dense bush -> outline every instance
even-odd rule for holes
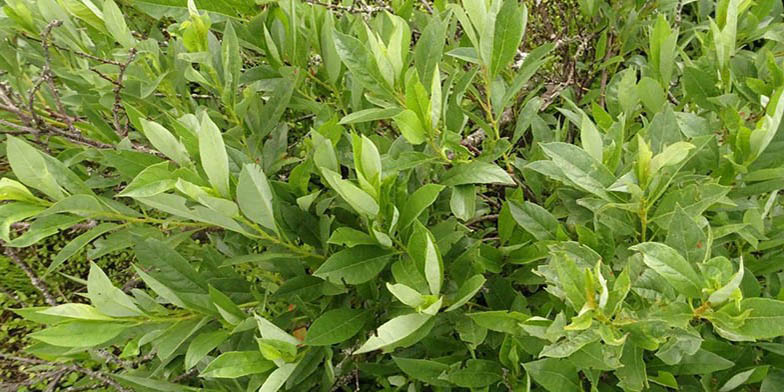
[[[358,2],[202,0],[5,0],[0,21],[0,130],[3,134],[0,221],[3,321],[2,376],[10,390],[231,391],[447,390],[518,391],[784,391],[784,206],[778,191],[784,187],[784,98],[784,9],[778,0],[612,0],[538,1],[498,0]]]

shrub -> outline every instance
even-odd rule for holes
[[[776,0],[519,2],[510,0],[352,2],[138,0],[133,2],[56,0],[6,0],[2,20],[0,107],[5,169],[0,185],[0,234],[7,260],[28,278],[47,306],[15,307],[12,312],[43,327],[28,334],[25,349],[0,355],[5,362],[34,368],[33,382],[14,383],[21,390],[31,385],[129,391],[425,390],[546,391],[777,391],[783,388],[784,291],[781,284],[784,211],[782,205],[784,85],[782,4]],[[68,241],[42,268],[31,266],[31,254],[59,232],[69,232]],[[115,254],[103,269],[92,261]],[[535,32],[525,38],[528,18]]]

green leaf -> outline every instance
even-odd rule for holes
[[[225,352],[207,365],[200,373],[201,377],[218,378],[234,378],[266,372],[274,367],[274,363],[265,359],[259,351],[235,351],[233,352]]]
[[[446,378],[451,382],[460,387],[469,388],[480,388],[489,386],[501,380],[503,372],[500,364],[495,361],[476,359],[470,359],[466,362],[466,366],[457,370],[449,372]]]
[[[115,319],[98,311],[95,307],[86,304],[74,303],[67,303],[44,309],[36,313],[53,316],[76,319],[86,320],[111,321]]]
[[[90,242],[96,238],[110,231],[117,229],[122,226],[112,223],[102,223],[97,226],[80,235],[72,240],[55,255],[47,269],[44,275],[45,276],[55,270],[67,260],[78,252]]]
[[[482,287],[487,280],[481,275],[474,275],[465,281],[460,287],[454,297],[455,301],[444,311],[448,312],[459,308],[470,300]]]
[[[350,113],[340,119],[339,124],[353,124],[387,119],[395,117],[403,111],[403,109],[396,107],[390,108],[376,108],[366,109]]]
[[[412,378],[429,384],[435,386],[451,386],[448,382],[440,379],[439,376],[450,369],[448,365],[438,362],[432,360],[408,358],[392,356],[392,358],[396,365],[407,375]]]
[[[481,161],[472,161],[469,163],[456,165],[445,173],[441,179],[440,184],[446,186],[452,186],[468,184],[493,184],[514,185],[515,183],[508,173],[498,166],[494,164]]]
[[[91,303],[102,313],[114,317],[133,317],[142,315],[142,312],[134,302],[132,298],[116,287],[112,283],[106,275],[95,263],[91,262],[90,267],[87,284],[87,295],[90,299]]]
[[[378,93],[387,92],[389,88],[384,79],[380,74],[377,66],[373,60],[374,56],[371,52],[362,42],[355,38],[337,31],[333,31],[333,36],[337,52],[343,62],[349,70],[358,80],[367,89]]]
[[[41,153],[21,139],[10,135],[7,136],[6,152],[10,166],[17,178],[24,184],[32,188],[39,190],[53,200],[61,200],[67,196],[47,167],[46,162]]]
[[[410,143],[416,145],[420,144],[426,141],[426,130],[419,117],[413,110],[407,109],[400,112],[393,117],[395,123],[399,129],[403,137]]]
[[[234,18],[244,14],[251,14],[255,12],[255,5],[241,0],[194,0],[195,5],[201,10],[219,14]],[[175,10],[180,11],[188,8],[188,0],[136,0],[133,5],[141,9],[156,15],[161,14],[162,10]]]
[[[259,165],[253,164],[244,165],[240,174],[236,191],[238,204],[243,213],[253,221],[270,230],[277,232],[272,204],[273,196],[271,189],[266,176]]]
[[[156,149],[174,161],[179,165],[183,167],[191,167],[191,163],[189,155],[184,145],[171,134],[166,128],[155,122],[141,119],[145,137],[149,140]]]
[[[437,15],[433,15],[428,22],[417,41],[414,51],[414,62],[420,79],[425,86],[431,85],[433,76],[432,71],[441,60],[445,43],[446,30],[448,26],[447,22]]]
[[[185,355],[184,362],[185,369],[190,369],[192,368],[229,337],[228,333],[219,329],[218,331],[203,333],[194,338],[188,347]]]
[[[459,185],[454,187],[450,199],[450,208],[453,214],[460,220],[466,221],[472,218],[476,213],[476,187],[472,183],[467,185]]]
[[[704,281],[691,266],[678,252],[666,245],[660,243],[650,242],[646,242],[631,247],[630,249],[642,253],[644,263],[650,268],[666,279],[669,284],[683,295],[692,298],[701,298],[701,291],[704,286]]]
[[[428,284],[431,294],[439,295],[443,281],[443,263],[441,255],[436,243],[435,239],[430,231],[421,224],[417,223],[414,227],[413,233],[408,241],[407,248],[408,253],[418,266],[423,273]]]
[[[524,363],[523,365],[526,371],[536,383],[540,385],[546,390],[550,392],[578,392],[582,391],[578,378],[577,369],[568,360],[564,360],[552,358],[547,358],[541,360]]]
[[[390,260],[391,256],[390,252],[379,247],[364,245],[358,246],[340,251],[331,255],[313,274],[323,279],[336,283],[342,283],[355,285],[369,281],[379,274]]]
[[[735,340],[772,339],[780,336],[784,336],[784,301],[780,301],[768,298],[746,298],[741,301],[738,307],[733,303],[729,303],[719,310],[719,314],[735,317],[740,317],[742,322],[740,326],[731,325],[719,319],[713,319],[714,325],[729,332],[740,339],[731,339]]]
[[[686,256],[687,261],[697,264],[703,261],[707,253],[708,241],[707,237],[703,231],[690,215],[678,206],[670,222],[665,242],[669,246]]]
[[[299,363],[286,363],[281,366],[270,374],[267,378],[264,383],[259,390],[259,392],[275,392],[279,390],[286,382],[292,374],[297,367]]]
[[[607,201],[614,201],[612,197],[608,194],[606,190],[616,179],[609,170],[583,150],[576,146],[564,143],[556,142],[541,145],[543,150],[547,156],[549,156],[561,174],[567,178],[578,187],[599,197]]]
[[[343,342],[355,336],[363,327],[369,318],[369,313],[360,309],[340,308],[328,311],[324,313],[312,323],[308,330],[305,340],[305,344],[311,346],[323,346],[335,344]]]
[[[379,207],[377,202],[371,196],[348,180],[342,179],[340,175],[326,168],[322,168],[322,174],[329,184],[331,188],[337,192],[355,211],[370,216],[376,216],[379,212]]]
[[[528,12],[524,3],[521,9],[516,0],[504,0],[502,5],[495,20],[492,54],[490,64],[490,76],[494,77],[515,58],[519,46],[522,40],[527,23]]]
[[[401,207],[401,212],[398,224],[399,230],[404,230],[423,212],[431,205],[434,203],[439,194],[444,188],[444,186],[439,184],[425,184],[417,189],[414,193],[409,196],[406,201]]]
[[[95,347],[115,338],[132,325],[112,322],[89,320],[77,320],[59,324],[30,334],[29,337],[54,346],[63,347]]]
[[[417,291],[404,284],[399,283],[395,284],[391,284],[387,282],[386,285],[387,289],[401,302],[406,305],[412,308],[417,308],[425,303],[426,301],[425,297]]]
[[[119,8],[113,0],[105,0],[103,7],[103,17],[106,28],[111,34],[114,39],[122,46],[127,49],[131,48],[136,42],[131,33]]]
[[[774,368],[769,370],[767,375],[763,381],[760,387],[760,392],[774,392],[782,390],[784,387],[784,371],[779,369]]]
[[[230,198],[228,158],[222,136],[221,131],[205,113],[202,117],[199,132],[199,147],[201,163],[211,184],[223,197]]]
[[[599,162],[602,162],[603,156],[603,142],[602,137],[595,125],[586,114],[583,114],[582,121],[580,128],[581,131],[580,135],[582,147],[593,159]]]
[[[520,203],[511,199],[508,203],[511,214],[517,224],[530,233],[538,240],[550,240],[555,239],[559,224],[555,217],[548,211],[539,205],[529,202]]]
[[[372,336],[357,350],[352,353],[359,354],[389,347],[397,344],[415,333],[420,328],[424,326],[433,316],[426,313],[411,313],[404,315],[395,317],[382,325],[377,329],[376,334]]]

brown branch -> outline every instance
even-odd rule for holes
[[[94,379],[102,382],[112,387],[121,392],[132,392],[130,389],[126,388],[117,382],[108,375],[103,373],[82,367],[77,365],[56,363],[46,361],[37,359],[14,356],[0,353],[0,359],[10,361],[36,365],[45,365],[50,366],[67,371],[80,373]]]
[[[312,5],[321,6],[329,9],[335,11],[351,13],[368,14],[373,14],[385,11],[394,12],[390,7],[386,5],[378,6],[370,6],[363,3],[359,6],[345,6],[337,4],[333,4],[328,2],[323,2],[315,0],[304,0],[304,2]]]
[[[46,285],[35,273],[30,267],[18,254],[13,248],[6,246],[4,242],[0,241],[0,246],[4,247],[4,252],[28,277],[36,289],[41,292],[46,302],[51,306],[56,306],[57,302],[55,298],[51,293]]]
[[[122,125],[120,123],[120,113],[125,114],[125,110],[122,104],[122,99],[121,92],[124,86],[123,81],[125,72],[130,63],[135,59],[137,52],[136,48],[131,48],[129,51],[128,59],[119,66],[119,72],[116,81],[114,82],[115,86],[113,90],[114,96],[114,102],[112,110],[113,118],[113,124],[117,133],[122,137],[128,136],[128,121]]]

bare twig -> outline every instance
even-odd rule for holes
[[[107,374],[82,367],[77,365],[69,364],[55,363],[33,358],[28,358],[9,355],[0,353],[0,359],[4,360],[36,365],[47,365],[61,370],[80,373],[94,379],[102,382],[114,388],[120,392],[132,392],[130,389],[126,388],[114,380]]]
[[[53,379],[52,380],[48,385],[45,391],[43,392],[54,392],[63,376],[67,373],[67,371],[63,369],[56,372]]]
[[[421,0],[422,3],[426,10],[431,14],[433,14],[434,11],[428,0]]]
[[[19,268],[23,270],[28,277],[35,288],[41,292],[46,302],[51,306],[56,306],[57,302],[55,298],[51,293],[45,283],[41,280],[24,260],[23,261],[14,248],[6,246],[4,242],[0,241],[0,246],[4,247],[4,252]]]
[[[113,124],[117,133],[122,137],[128,136],[128,122],[122,125],[120,123],[120,112],[125,113],[125,110],[122,104],[122,99],[121,92],[124,86],[123,81],[124,75],[127,68],[136,57],[137,51],[135,48],[130,48],[127,60],[119,66],[119,72],[116,81],[114,82],[115,86],[113,90],[114,96],[114,102],[112,111],[113,117]]]
[[[337,4],[333,4],[329,2],[323,2],[315,0],[304,0],[304,2],[309,4],[318,6],[322,6],[334,11],[345,12],[350,13],[369,14],[373,14],[378,13],[383,11],[387,11],[392,12],[393,10],[388,5],[374,6],[370,6],[363,3],[359,6],[345,6]]]

